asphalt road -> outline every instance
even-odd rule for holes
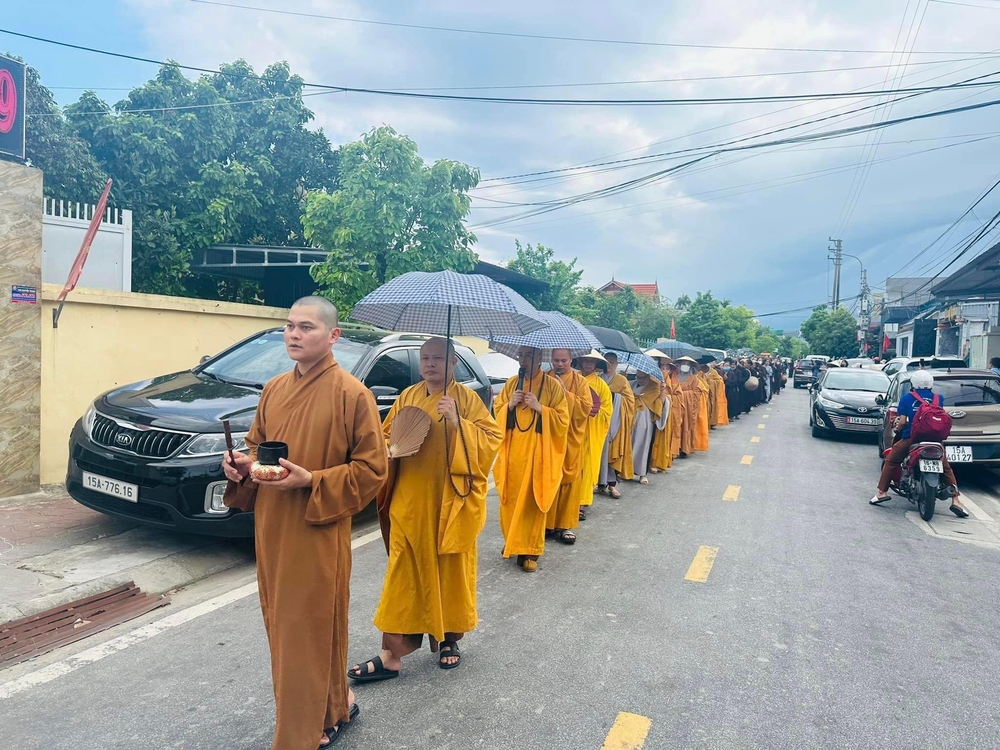
[[[495,501],[480,546],[480,628],[463,641],[464,662],[459,670],[441,671],[427,650],[406,659],[401,679],[358,688],[361,716],[336,747],[545,749],[776,748],[995,748],[1000,746],[1000,593],[1000,548],[960,529],[947,538],[914,521],[904,500],[869,507],[879,463],[873,443],[813,439],[808,431],[805,392],[787,390],[771,404],[712,434],[712,451],[683,462],[645,487],[627,483],[620,501],[599,497],[574,546],[550,545],[537,573],[527,574],[502,557]],[[0,672],[0,748],[268,748],[273,726],[273,708],[265,640],[253,587],[235,579],[218,583],[203,603],[181,599],[151,618],[30,665]],[[376,540],[354,551],[350,659],[357,662],[377,652],[379,637],[371,623],[385,565],[384,547]],[[1000,518],[1000,503],[979,498],[983,519],[965,521],[969,530]]]

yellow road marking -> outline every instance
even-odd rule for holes
[[[763,417],[763,419],[769,419],[770,415],[771,414],[764,414]]]
[[[730,501],[737,501],[740,493],[741,487],[734,485],[729,485],[723,495],[723,500]]]
[[[760,443],[762,439],[758,436],[756,436],[751,438],[750,442],[753,443]]]
[[[744,455],[742,459],[741,460],[741,464],[744,465],[751,465],[753,460],[753,456],[751,455]]]
[[[706,582],[714,564],[718,551],[717,547],[700,546],[685,576],[685,580],[689,581],[702,583]]]
[[[765,429],[766,425],[767,424],[761,423],[759,424],[758,425],[758,429]]]
[[[652,723],[651,719],[640,715],[620,711],[602,746],[602,750],[641,750],[644,744]]]

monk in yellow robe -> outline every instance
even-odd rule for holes
[[[336,363],[330,349],[340,336],[336,307],[323,298],[305,297],[292,305],[284,331],[285,348],[295,367],[269,381],[263,389],[252,426],[244,440],[250,451],[225,455],[223,469],[229,481],[223,498],[226,506],[255,511],[255,539],[260,602],[270,651],[277,720],[272,750],[314,750],[334,742],[359,712],[346,677],[352,516],[369,504],[387,478],[388,464],[378,408],[370,391]],[[287,445],[287,458],[278,460],[288,473],[284,480],[255,482],[249,475],[264,442],[278,442]]]
[[[662,376],[660,386],[667,418],[663,427],[656,430],[654,435],[650,463],[650,472],[654,474],[667,471],[672,465],[673,460],[672,443],[675,423],[678,418],[672,406],[679,403],[679,397],[675,402],[674,385],[671,372],[676,372],[676,368],[672,366],[672,359],[661,352],[651,350],[646,354],[658,362]]]
[[[698,363],[690,357],[682,357],[675,360],[679,367],[679,383],[681,390],[683,414],[682,427],[680,435],[679,454],[680,458],[687,458],[697,450],[699,420],[702,409],[702,398],[703,394],[707,396],[707,391],[702,390],[703,386],[697,374]],[[707,403],[706,405],[705,422],[707,431]]]
[[[710,387],[714,389],[716,404],[716,409],[712,423],[712,427],[729,425],[728,410],[729,412],[728,401],[726,395],[726,386],[724,378],[718,370],[717,366],[712,365],[710,368],[708,375]]]
[[[634,476],[638,476],[640,484],[647,484],[654,436],[659,431],[665,428],[668,415],[664,383],[653,378],[647,372],[639,371],[632,387],[635,398],[636,412],[632,437],[633,446]]]
[[[523,374],[510,379],[497,397],[494,407],[495,414],[504,422],[504,437],[493,470],[497,491],[500,498],[500,525],[505,541],[503,555],[506,559],[515,554],[518,564],[527,572],[537,571],[537,561],[544,551],[546,515],[554,503],[562,481],[569,426],[569,412],[565,389],[557,379],[541,372],[541,351],[532,347],[520,347],[518,358]]]
[[[457,357],[444,338],[426,340],[420,351],[420,371],[423,381],[402,391],[382,425],[387,442],[400,409],[416,406],[431,418],[429,432],[415,455],[396,458],[390,453],[390,477],[379,497],[379,514],[389,559],[381,596],[374,618],[374,625],[383,633],[381,653],[363,664],[352,667],[347,676],[362,683],[398,677],[402,658],[420,648],[426,633],[432,653],[440,651],[439,666],[447,670],[458,666],[461,658],[457,642],[476,627],[477,539],[485,524],[489,473],[503,434],[478,394],[453,380]],[[449,383],[445,394],[445,370]]]
[[[618,362],[617,354],[608,351],[605,355],[608,369],[603,378],[611,391],[613,399],[613,409],[606,447],[598,483],[601,490],[606,486],[608,495],[616,499],[622,498],[617,486],[618,479],[631,480],[634,476],[631,436],[635,417],[635,401],[631,386],[625,376],[617,372]]]
[[[680,456],[680,448],[682,435],[685,428],[687,416],[684,406],[684,396],[679,377],[679,367],[674,361],[667,366],[670,374],[667,382],[672,394],[672,402],[676,408],[672,409],[673,415],[673,425],[671,429],[670,454],[673,460]]]
[[[611,392],[601,374],[607,367],[607,362],[601,354],[595,350],[578,358],[581,373],[589,386],[600,402],[597,412],[593,414],[588,423],[587,450],[584,469],[588,491],[581,501],[580,520],[586,520],[586,508],[593,504],[593,492],[597,486],[602,466],[602,462],[613,410],[613,398]]]
[[[696,425],[695,450],[700,452],[709,451],[709,434],[711,427],[711,419],[710,415],[712,396],[712,391],[708,384],[706,376],[701,372],[696,372],[695,377],[699,391],[699,411]]]
[[[584,458],[587,451],[588,425],[594,404],[590,388],[582,374],[572,368],[573,358],[569,349],[554,349],[551,354],[552,372],[565,389],[569,414],[569,426],[565,459],[563,465],[563,475],[556,500],[547,514],[546,534],[565,544],[575,544],[576,536],[571,530],[579,527],[580,509],[584,495],[592,500],[592,488],[586,485],[584,470]]]

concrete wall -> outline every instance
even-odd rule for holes
[[[285,309],[161,296],[78,288],[71,293],[60,317],[58,330],[52,328],[52,311],[62,284],[45,284],[42,289],[43,311],[41,330],[41,483],[54,485],[64,482],[68,453],[68,440],[71,429],[97,395],[118,386],[193,367],[206,355],[213,355],[256,332],[283,324],[287,314]]]
[[[30,301],[14,303],[13,286],[33,288],[40,294],[41,285],[43,176],[42,171],[9,162],[0,161],[0,448],[4,469],[0,474],[0,497],[36,492],[39,484],[40,341],[41,305]],[[31,298],[22,289],[21,299]]]

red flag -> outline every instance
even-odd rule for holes
[[[891,342],[887,335],[885,335],[882,344],[882,353],[884,354],[891,346]]]
[[[58,296],[57,301],[62,301],[70,291],[74,289],[80,277],[92,243],[96,235],[105,211],[113,180],[109,179],[95,209],[94,214],[80,249],[70,270],[66,284]]]
[[[676,339],[676,335],[675,322],[673,318],[672,317],[670,333],[671,339]]]

